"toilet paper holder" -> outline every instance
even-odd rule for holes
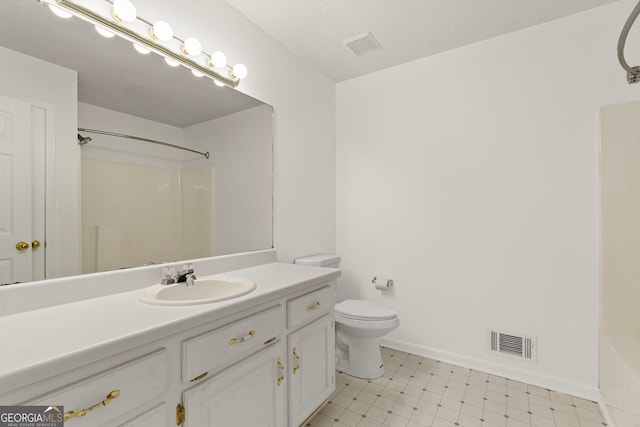
[[[378,289],[389,288],[393,287],[394,283],[393,279],[391,279],[375,276],[372,280],[372,282]]]

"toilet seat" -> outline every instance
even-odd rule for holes
[[[382,320],[377,320],[355,319],[343,316],[335,312],[334,318],[337,323],[353,328],[364,330],[392,330],[399,326],[399,318],[396,316],[390,319]]]
[[[347,319],[365,321],[382,321],[391,320],[397,317],[397,316],[394,310],[388,307],[376,304],[366,300],[348,299],[335,305],[335,310],[336,316]]]

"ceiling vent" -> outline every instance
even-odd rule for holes
[[[525,336],[491,330],[490,329],[489,338],[490,351],[504,355],[521,359],[533,362],[536,362],[537,356],[537,337]]]
[[[358,56],[380,49],[382,47],[378,41],[374,37],[370,32],[367,32],[356,36],[342,41],[354,54]]]

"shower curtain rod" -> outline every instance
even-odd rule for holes
[[[199,154],[209,159],[209,152],[202,152],[176,145],[168,143],[150,139],[129,135],[105,131],[93,129],[82,128],[78,128],[78,131],[117,137],[142,141],[157,144],[174,148],[191,152]],[[84,145],[87,141],[79,141],[79,145]]]
[[[640,14],[640,2],[638,2],[625,23],[618,40],[617,51],[619,63],[627,72],[627,82],[630,84],[640,82],[640,66],[633,67],[628,64],[624,56],[624,50],[628,35],[635,21]]]

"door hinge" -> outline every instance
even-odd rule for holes
[[[176,408],[176,423],[178,426],[182,425],[185,421],[185,410],[184,406],[180,403],[179,403]]]

